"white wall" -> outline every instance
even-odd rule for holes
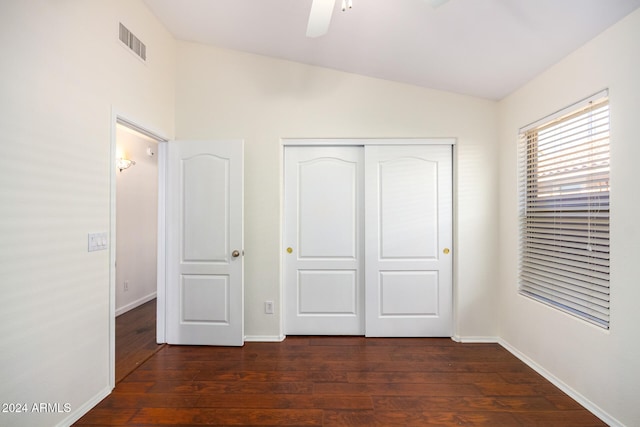
[[[495,337],[497,333],[494,276],[497,267],[496,250],[497,224],[495,210],[497,204],[496,103],[489,101],[410,86],[249,54],[182,42],[178,46],[176,97],[176,135],[178,139],[240,138],[245,140],[245,331],[249,338],[277,338],[282,334],[280,312],[281,261],[282,257],[281,236],[282,159],[281,138],[345,137],[457,137],[457,184],[454,257],[457,313],[456,334],[465,337]],[[263,315],[264,300],[276,301],[276,315]]]
[[[158,179],[157,142],[121,126],[117,126],[117,150],[126,158],[135,161],[135,165],[116,174],[117,197],[116,202],[116,222],[117,226],[116,239],[116,315],[120,315],[154,298],[157,290]],[[151,149],[154,154],[149,156],[146,149]],[[123,286],[127,281],[127,287]]]
[[[640,9],[626,18],[507,98],[500,102],[500,212],[500,335],[506,343],[569,387],[593,405],[592,409],[612,423],[621,423],[629,426],[640,425],[640,343],[638,339],[640,288],[638,281],[640,277],[640,230],[637,213],[640,209],[638,194],[638,160],[640,156],[637,128],[640,108]],[[518,208],[516,177],[516,135],[519,128],[606,87],[610,88],[611,134],[611,327],[607,332],[517,294]]]
[[[26,0],[0,2],[0,121],[2,154],[0,161],[0,394],[2,402],[49,403],[69,404],[71,413],[0,415],[0,425],[23,426],[52,426],[77,413],[109,392],[109,251],[87,252],[87,233],[110,231],[110,146],[113,108],[168,136],[172,136],[174,119],[175,41],[139,0]],[[120,45],[118,38],[118,23],[121,19],[148,47],[148,62],[143,64]]]

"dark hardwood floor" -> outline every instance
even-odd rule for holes
[[[77,422],[77,426],[102,426],[111,425],[134,426],[267,425],[330,426],[335,425],[374,426],[601,426],[605,424],[500,346],[496,344],[460,344],[447,339],[376,339],[357,337],[290,337],[281,343],[247,343],[241,348],[213,347],[165,346],[116,386],[113,393]]]
[[[116,318],[116,344],[115,353],[116,363],[115,370],[116,384],[122,380],[162,347],[156,343],[156,298],[117,317]]]

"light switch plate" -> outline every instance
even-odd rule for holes
[[[88,233],[88,250],[89,252],[102,250],[106,250],[108,246],[107,237],[106,231],[101,233]]]

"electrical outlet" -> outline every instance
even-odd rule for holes
[[[274,305],[273,301],[265,301],[265,314],[274,314]]]
[[[126,293],[129,289],[129,282],[125,280],[124,283],[124,290]]]

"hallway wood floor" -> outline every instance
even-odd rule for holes
[[[115,370],[115,374],[116,384],[137,368],[163,346],[156,343],[156,299],[154,299],[133,309],[117,317],[115,321],[116,335],[115,357],[116,361]]]
[[[601,421],[497,344],[460,344],[447,339],[377,339],[357,337],[288,337],[283,343],[247,343],[241,348],[213,347],[165,346],[116,386],[113,393],[77,422],[77,426],[188,426],[215,425],[382,426],[604,426]]]

